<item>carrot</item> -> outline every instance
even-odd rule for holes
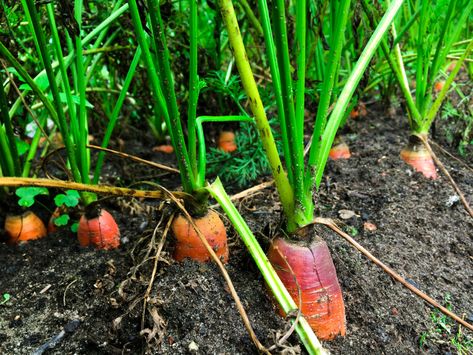
[[[9,238],[8,243],[11,244],[15,244],[20,242],[24,242],[41,238],[46,236],[47,232],[45,225],[42,221],[37,215],[30,211],[27,211],[21,215],[7,215],[4,228]]]
[[[120,244],[120,231],[112,215],[104,209],[101,209],[92,216],[88,216],[87,213],[81,216],[77,233],[80,245],[83,246],[93,246],[98,249],[104,249],[106,250],[118,248]]]
[[[160,152],[168,154],[172,154],[174,151],[174,149],[172,145],[166,144],[167,145],[163,145],[155,146],[152,150],[156,152]]]
[[[171,228],[176,240],[176,244],[174,252],[174,260],[181,261],[187,258],[201,262],[206,262],[211,260],[211,256],[208,252],[198,236],[197,233],[184,216],[180,215],[174,219]],[[207,214],[202,217],[193,219],[197,227],[203,234],[219,258],[225,263],[227,262],[229,253],[225,226],[219,216],[215,211],[209,210]]]
[[[229,152],[229,153],[234,151],[237,150],[237,146],[235,142],[235,135],[233,132],[229,131],[223,131],[219,133],[218,144],[218,148],[222,150],[222,151]]]
[[[401,150],[400,157],[416,171],[422,173],[426,178],[430,178],[434,180],[438,177],[434,163],[432,158],[430,154],[421,142],[414,136],[410,136],[409,142],[407,146]]]
[[[349,159],[351,156],[350,150],[347,144],[344,142],[339,141],[339,142],[334,144],[330,150],[329,155],[329,157],[333,160],[345,159]]]
[[[350,112],[350,118],[355,119],[359,117],[364,117],[367,115],[367,111],[366,106],[363,102],[359,102],[357,106]]]
[[[338,281],[335,268],[330,253],[326,244],[320,237],[314,237],[311,243],[289,241],[282,238],[277,238],[272,241],[268,253],[268,258],[296,304],[299,304],[299,289],[301,294],[300,310],[320,340],[330,340],[339,335],[344,336],[346,332],[345,308],[341,290]],[[281,316],[285,316],[284,312],[280,309]]]
[[[437,81],[434,85],[434,89],[437,93],[441,91],[443,88],[445,84],[445,81],[441,80],[442,81]]]

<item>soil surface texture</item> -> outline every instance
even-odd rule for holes
[[[67,230],[60,230],[43,239],[16,246],[0,243],[0,354],[257,354],[217,265],[171,261],[173,236],[166,234],[166,224],[173,211],[171,203],[139,201],[121,198],[104,200],[104,205],[116,218],[121,230],[122,246],[116,251],[99,251],[80,247],[74,235]],[[414,285],[471,323],[473,319],[473,220],[466,212],[443,173],[437,180],[428,180],[408,167],[398,156],[408,139],[407,121],[401,116],[390,118],[379,108],[368,106],[369,116],[348,122],[352,131],[344,136],[352,151],[351,159],[329,162],[323,182],[317,197],[317,215],[333,219],[361,244]],[[332,354],[454,354],[459,352],[452,342],[472,342],[472,333],[462,328],[460,338],[458,326],[447,318],[439,321],[434,309],[391,278],[337,235],[327,230],[323,235],[331,251],[346,304],[347,336],[323,344]],[[277,314],[256,266],[233,230],[229,228],[230,261],[227,268],[259,340],[267,347],[274,345],[289,329],[288,323]],[[278,231],[281,209],[273,187],[235,202],[264,249]],[[105,182],[126,185],[133,181],[158,179],[167,188],[176,189],[176,177],[127,161],[112,160],[107,167]],[[461,164],[436,150],[468,200],[473,204],[473,173]],[[142,153],[153,144],[151,138],[124,134],[124,151],[162,163],[171,164],[165,153]],[[272,353],[306,353],[295,334],[273,349]],[[1,226],[10,206],[1,206]],[[439,331],[439,322],[444,322],[450,333]],[[39,214],[47,221],[47,214],[38,206]]]

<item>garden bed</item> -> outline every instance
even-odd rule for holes
[[[190,262],[174,263],[169,257],[171,238],[167,238],[164,250],[160,255],[155,282],[149,293],[144,321],[145,331],[141,331],[143,296],[147,289],[154,264],[153,258],[136,270],[146,248],[155,248],[161,238],[158,232],[155,245],[149,244],[160,215],[155,210],[148,214],[144,210],[136,214],[124,200],[107,200],[107,205],[119,224],[124,242],[119,250],[106,252],[80,248],[73,234],[62,231],[37,241],[15,247],[0,244],[0,296],[7,293],[12,297],[0,307],[0,354],[30,354],[67,327],[66,335],[50,353],[108,354],[139,353],[147,348],[153,353],[249,354],[256,353],[221,275],[213,264],[201,265]],[[349,123],[356,133],[345,136],[352,150],[352,159],[329,163],[318,199],[318,215],[334,218],[365,247],[413,284],[443,304],[448,296],[453,311],[473,323],[473,306],[471,298],[473,267],[473,221],[459,202],[455,202],[453,190],[444,176],[433,182],[415,173],[399,159],[399,153],[408,136],[404,117],[390,118],[371,111],[367,118]],[[443,354],[456,351],[450,340],[459,331],[456,325],[451,328],[452,334],[445,337],[435,335],[438,324],[431,321],[433,309],[389,277],[339,237],[328,231],[324,236],[331,250],[346,304],[347,336],[323,345],[335,354],[395,353],[399,354],[420,353]],[[231,258],[228,270],[259,339],[269,348],[287,329],[287,324],[275,314],[261,277],[244,247],[233,231],[229,233]],[[236,204],[264,248],[275,232],[281,212],[274,189],[270,188],[240,201]],[[473,174],[459,163],[443,157],[443,161],[470,201],[473,194]],[[132,163],[126,163],[106,171],[112,183],[117,175],[130,174],[122,177],[122,182],[150,179],[156,175],[147,168],[127,169]],[[274,352],[305,351],[295,335]],[[125,141],[125,150],[139,155],[146,142],[138,136],[135,141]],[[341,221],[342,210],[353,211],[355,215]],[[154,152],[149,158],[162,162],[165,155]],[[369,232],[365,222],[371,222],[377,229]],[[2,218],[9,207],[1,206]],[[170,213],[170,206],[163,206],[164,213]]]

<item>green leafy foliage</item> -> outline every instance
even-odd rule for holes
[[[48,195],[49,193],[47,189],[48,188],[40,187],[21,187],[16,189],[16,194],[19,198],[20,197],[18,204],[23,207],[30,207],[34,204],[35,200],[35,197],[39,195]]]
[[[61,206],[74,207],[78,205],[80,198],[80,197],[79,193],[75,190],[67,190],[65,194],[58,194],[54,199],[56,206],[60,207]]]
[[[63,214],[58,217],[54,218],[54,224],[57,226],[64,226],[68,224],[70,219],[69,215],[67,214]]]
[[[247,186],[253,182],[259,177],[270,172],[270,167],[263,148],[262,144],[255,127],[253,124],[245,122],[240,124],[240,128],[236,133],[235,142],[237,146],[237,151],[230,153],[225,152],[217,148],[210,148],[208,159],[208,173],[218,175],[225,183],[232,183],[240,187]]]
[[[72,232],[76,233],[78,229],[79,224],[80,223],[76,222],[72,224],[70,229],[71,229]]]

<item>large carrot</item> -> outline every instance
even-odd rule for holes
[[[300,309],[317,336],[321,340],[331,340],[338,335],[345,336],[346,329],[345,309],[341,289],[339,285],[334,265],[326,243],[319,237],[314,237],[310,243],[306,241],[301,242],[289,241],[282,238],[276,238],[271,244],[268,253],[268,257],[282,281],[296,303],[299,303],[299,291],[300,293]],[[284,317],[284,312],[280,311]]]
[[[112,215],[104,209],[96,210],[92,215],[84,214],[80,219],[77,233],[80,245],[83,246],[93,246],[98,249],[105,249],[105,250],[118,248],[120,244],[120,231]]]
[[[24,242],[41,238],[46,236],[47,232],[46,228],[43,222],[37,215],[30,211],[28,211],[20,215],[7,215],[4,228],[9,238],[8,243],[15,244],[20,242]]]
[[[415,136],[410,136],[408,145],[401,150],[400,157],[416,171],[422,173],[425,177],[433,179],[437,179],[437,174],[435,166],[431,155],[420,140]]]
[[[201,241],[196,232],[185,217],[179,215],[174,220],[171,226],[176,242],[174,257],[176,261],[181,261],[187,258],[202,262],[206,262],[211,260],[210,255]],[[202,232],[206,239],[217,255],[223,262],[227,263],[229,253],[227,241],[226,229],[222,221],[219,216],[215,211],[210,210],[202,217],[193,219],[198,229]]]

